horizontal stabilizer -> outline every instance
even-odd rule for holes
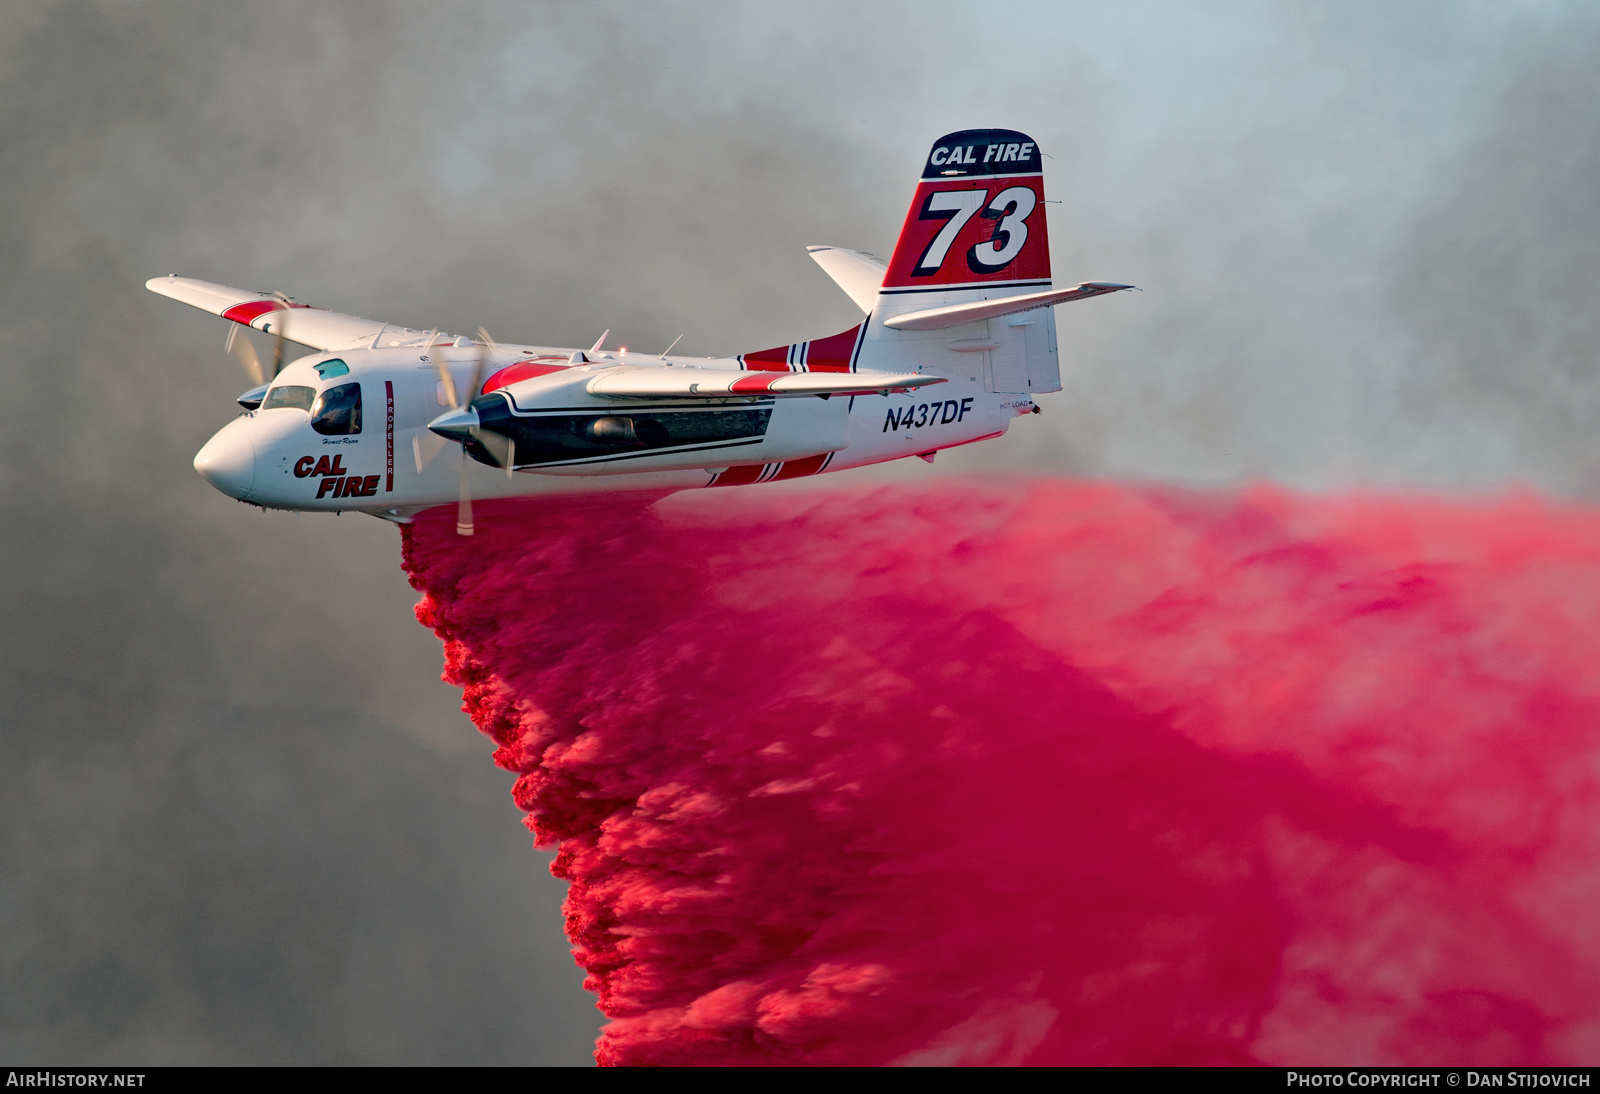
[[[870,313],[875,303],[885,275],[886,263],[870,254],[836,247],[814,245],[806,247],[812,258],[865,313]]]
[[[896,315],[884,320],[884,325],[892,329],[918,331],[939,329],[1018,313],[1035,309],[1135,288],[1130,285],[1111,283],[1084,283],[1070,289],[1054,290],[966,303]]]
[[[370,344],[386,329],[395,330],[384,323],[342,314],[284,300],[272,294],[243,290],[195,279],[169,276],[154,278],[146,282],[146,287],[154,292],[208,312],[269,333],[282,333],[288,340],[322,351],[351,349]]]
[[[745,395],[802,395],[863,394],[918,387],[944,382],[942,377],[910,373],[898,374],[876,371],[849,373],[803,373],[701,369],[689,365],[607,369],[588,383],[587,390],[591,394],[614,397],[657,398],[665,397],[712,398]]]

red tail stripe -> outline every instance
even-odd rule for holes
[[[968,178],[923,181],[918,187],[882,283],[884,289],[922,288],[990,283],[1049,281],[1051,277],[1042,174],[989,178]],[[1033,208],[1011,220],[1002,216],[1005,210],[990,207],[1004,192],[1023,189],[1032,191]],[[947,197],[943,206],[929,203],[937,194],[979,192],[965,211],[953,211]],[[972,266],[972,252],[981,244],[989,253],[1010,255],[999,267]],[[960,224],[953,237],[943,238],[945,227]],[[1020,246],[1012,250],[1017,234],[1021,233]],[[1021,213],[1014,201],[1005,206]],[[930,270],[920,265],[926,259],[934,268]],[[942,250],[933,247],[939,240]]]
[[[849,372],[855,349],[862,330],[862,324],[843,332],[821,339],[765,349],[742,355],[740,359],[746,369],[754,371],[791,371],[793,361],[801,367],[813,372]]]
[[[808,371],[843,373],[849,372],[856,345],[861,331],[861,324],[848,330],[810,343],[806,361]]]
[[[789,371],[789,346],[781,346],[742,355],[741,359],[746,369],[761,371]]]

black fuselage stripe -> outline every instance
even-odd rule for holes
[[[771,397],[743,399],[736,395],[720,397],[730,400],[707,405],[702,399],[678,404],[622,405],[614,407],[597,407],[593,406],[521,408],[507,397],[506,401],[513,416],[519,418],[530,418],[562,414],[585,414],[599,416],[630,415],[651,411],[669,411],[683,413],[726,411],[731,407],[739,409],[767,407],[772,406],[775,400]]]
[[[557,466],[574,466],[633,459],[649,458],[653,456],[677,454],[744,446],[763,443],[765,437],[756,437],[751,439],[694,446],[649,449],[611,456],[586,458],[533,464],[517,464],[518,467],[538,468]]]

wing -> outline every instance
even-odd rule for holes
[[[284,300],[272,294],[243,290],[195,279],[168,276],[147,280],[146,287],[152,291],[208,312],[268,333],[282,333],[287,339],[317,350],[345,350],[373,344],[385,330],[400,335],[401,329],[379,321],[370,320],[291,302],[286,310]]]
[[[605,370],[588,383],[587,391],[595,395],[642,398],[683,397],[725,398],[731,395],[834,395],[867,394],[914,388],[945,382],[943,377],[864,370],[853,373],[788,373],[725,370],[675,366],[620,367]]]

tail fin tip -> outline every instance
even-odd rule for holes
[[[1041,154],[1036,141],[1021,132],[1001,129],[974,129],[950,133],[935,142],[925,162],[921,178],[882,285],[883,292],[911,292],[1006,286],[1020,290],[1049,287],[1050,275]]]

